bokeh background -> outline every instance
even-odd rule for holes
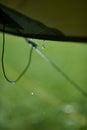
[[[33,50],[32,62],[30,67],[23,77],[15,84],[11,84],[6,81],[3,75],[1,64],[0,60],[0,130],[87,130],[87,98],[83,95],[72,85],[59,73],[49,64],[43,59]],[[73,79],[87,93],[87,45],[83,43],[79,43],[61,42],[49,41],[37,40],[33,40],[38,43],[39,49],[44,53],[58,65],[59,65],[64,72],[69,75],[71,79]],[[6,72],[9,78],[13,80],[18,76],[27,64],[29,55],[30,47],[23,38],[17,37],[10,35],[6,35],[5,58],[5,64]],[[0,34],[0,56],[1,58],[2,49],[3,37],[1,32]]]

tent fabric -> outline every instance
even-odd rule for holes
[[[62,36],[63,34],[59,31],[58,30],[49,28],[43,24],[37,21],[30,18],[26,17],[23,15],[17,12],[2,5],[0,5],[0,17],[1,17],[0,21],[1,25],[0,28],[2,32],[3,30],[3,24],[5,27],[5,31],[9,33],[11,33],[22,36],[30,36],[31,34],[34,35],[38,35],[36,34],[41,35],[51,35]]]
[[[81,38],[87,40],[87,15],[86,0],[78,1],[80,0],[72,1],[74,0],[69,1],[69,0],[64,1],[52,0],[36,0],[38,1],[30,0],[17,0],[13,1],[7,0],[0,0],[0,3],[16,11],[21,14],[21,17],[18,21],[17,18],[17,12],[15,16],[15,18],[13,14],[11,15],[16,21],[20,26],[22,23],[22,28],[25,30],[20,29],[20,32],[22,32],[22,34],[26,34],[26,36],[34,37],[34,39],[37,35],[37,37],[41,37],[45,39],[48,34],[48,39],[51,39],[53,35],[54,36],[56,36],[53,38],[58,40],[57,37],[61,40],[61,36],[65,35],[67,37],[63,37],[64,40],[66,40],[68,36],[71,41],[72,38]],[[19,32],[15,32],[16,34]],[[27,24],[26,23],[25,21],[27,21]],[[23,20],[24,19],[26,20]],[[28,24],[28,27],[27,25]],[[24,26],[26,27],[23,27]]]

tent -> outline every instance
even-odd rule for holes
[[[87,130],[87,93],[86,95],[87,89],[87,45],[83,42],[87,43],[87,13],[86,0],[76,1],[70,0],[62,1],[54,0],[11,0],[0,0],[0,52],[2,52],[2,44],[6,41],[3,61],[5,66],[7,76],[11,79],[15,79],[19,75],[17,83],[13,84],[14,82],[10,83],[6,81],[2,73],[2,67],[0,62],[0,71],[1,69],[0,78],[0,130],[38,130]],[[29,69],[25,75],[23,75],[27,68],[30,63],[31,59],[32,59],[32,63]],[[31,57],[32,48],[31,43],[36,51],[33,52],[32,58]],[[50,63],[52,67],[41,58],[42,56],[46,61]],[[30,55],[30,59],[27,65],[27,62]],[[49,59],[50,56],[53,60],[53,61]],[[27,42],[31,44],[25,44],[27,40]],[[21,72],[25,66],[24,70],[21,74]],[[80,42],[82,44],[76,44]],[[53,62],[55,60],[56,64]],[[23,77],[20,79],[21,75]],[[54,67],[56,70],[55,72]]]
[[[2,13],[6,20],[5,22],[9,23],[8,27],[6,29],[7,32],[12,33],[18,35],[25,36],[29,37],[42,39],[55,40],[60,41],[58,40],[65,41],[87,41],[87,11],[86,4],[87,4],[86,0],[81,1],[77,0],[76,1],[70,0],[72,1],[66,0],[68,1],[48,0],[40,1],[42,0],[33,1],[27,0],[25,1],[21,0],[9,1],[11,0],[6,1],[4,0],[0,0],[0,23],[2,23]],[[0,30],[2,30],[2,26],[0,24]],[[13,26],[14,28],[14,29],[12,28]],[[7,18],[6,16],[7,14]]]

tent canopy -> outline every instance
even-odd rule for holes
[[[87,41],[87,10],[86,6],[87,4],[86,0],[80,0],[82,1],[76,0],[77,1],[70,0],[72,1],[66,0],[67,1],[60,0],[62,1],[54,0],[35,0],[37,1],[31,0],[17,0],[13,1],[7,0],[0,0],[0,23],[1,24],[1,17],[2,11],[8,16],[10,17],[11,21],[15,21],[14,22],[10,22],[11,27],[9,31],[9,27],[7,30],[7,32],[9,32],[13,33],[17,35],[32,37],[37,38],[47,39],[52,40],[50,39],[56,40],[60,40],[81,41]],[[17,29],[14,29],[17,31],[13,31],[13,26],[17,28],[19,29],[19,31],[19,33]],[[0,29],[2,30],[2,26],[0,25]],[[5,7],[1,5],[5,5],[6,9]],[[15,24],[13,25],[11,23]],[[11,10],[8,9],[10,8]]]

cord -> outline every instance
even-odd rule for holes
[[[30,66],[32,57],[33,47],[32,45],[31,48],[29,55],[29,59],[28,62],[26,66],[19,76],[14,80],[10,80],[7,75],[5,69],[4,59],[5,53],[5,25],[3,25],[3,41],[2,54],[1,60],[3,73],[6,80],[11,83],[15,83],[21,79],[21,78],[25,73]]]
[[[69,82],[81,93],[83,94],[81,95],[84,95],[87,99],[87,92],[84,91],[77,83],[66,74],[63,70],[50,59],[43,53],[37,48],[37,43],[36,43],[33,41],[27,38],[27,39],[24,40],[28,41],[26,42],[33,45],[37,53],[46,61],[58,72]]]
[[[36,52],[46,61],[58,72],[69,82],[81,93],[87,98],[87,92],[84,91],[77,83],[66,74],[63,70],[50,59],[37,48],[35,48]]]

